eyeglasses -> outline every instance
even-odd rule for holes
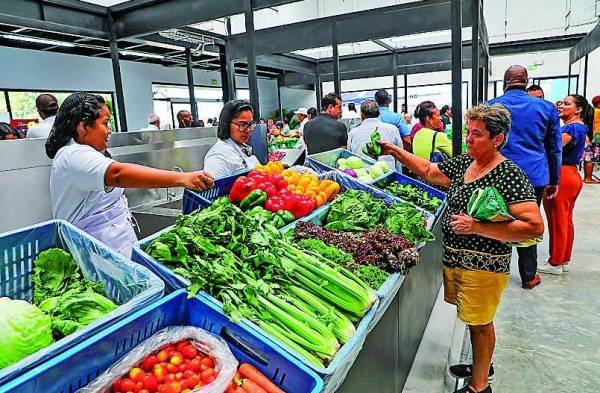
[[[231,124],[238,126],[239,130],[242,132],[244,132],[248,130],[251,131],[254,129],[256,124],[252,122],[248,123],[249,122],[236,122],[232,121]]]

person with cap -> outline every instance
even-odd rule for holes
[[[41,94],[36,99],[36,106],[41,122],[37,125],[28,130],[26,137],[27,139],[40,138],[47,138],[53,126],[58,109],[57,99],[52,94]]]
[[[204,159],[204,170],[210,172],[217,178],[223,178],[244,170],[253,168],[260,163],[249,144],[255,125],[253,121],[253,109],[249,101],[245,100],[233,100],[228,102],[224,105],[219,117],[217,136],[219,140],[211,148],[207,153]]]
[[[303,135],[304,127],[308,122],[309,121],[308,116],[308,112],[307,108],[303,107],[301,107],[296,111],[294,113],[300,123],[297,127],[297,129],[301,137]]]
[[[148,126],[144,128],[143,128],[139,131],[155,131],[160,130],[160,120],[159,116],[155,113],[153,112],[149,114],[148,119]]]
[[[404,146],[398,130],[394,125],[382,122],[379,118],[380,112],[378,105],[374,100],[366,100],[362,102],[360,107],[362,123],[350,131],[348,135],[348,150],[360,156],[365,156],[362,150],[370,140],[371,134],[376,130],[380,135],[381,139],[389,142],[401,148]],[[384,161],[392,170],[398,166],[393,156],[389,155],[379,157],[378,161]]]
[[[315,154],[339,148],[345,148],[347,144],[348,133],[345,125],[337,120],[341,119],[342,111],[342,102],[340,97],[334,93],[329,93],[322,98],[321,103],[321,113],[317,118],[307,123],[304,128],[304,142],[307,148],[307,154]]]
[[[508,67],[504,75],[504,95],[488,101],[487,105],[500,104],[507,108],[511,116],[511,123],[508,140],[502,151],[503,155],[517,164],[527,175],[534,188],[538,207],[544,197],[552,200],[557,195],[562,159],[562,139],[558,111],[551,102],[528,95],[526,91],[528,79],[527,69],[519,64]],[[517,247],[519,271],[523,289],[532,289],[540,283],[541,279],[537,272],[537,246],[533,245],[529,247]]]
[[[384,89],[380,89],[375,94],[375,100],[379,106],[380,114],[380,119],[382,122],[391,124],[397,127],[400,133],[405,149],[411,152],[411,139],[410,137],[411,131],[402,116],[390,110],[389,106],[392,101],[392,99],[388,92]]]

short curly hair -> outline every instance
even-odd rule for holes
[[[492,138],[500,134],[504,134],[505,138],[503,144],[497,148],[502,149],[508,140],[508,136],[511,124],[511,119],[510,112],[503,105],[499,104],[488,105],[482,104],[473,107],[468,110],[465,116],[466,116],[467,120],[478,120],[484,123]]]

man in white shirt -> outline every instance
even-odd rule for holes
[[[153,131],[160,130],[160,120],[159,116],[155,113],[150,113],[148,117],[148,122],[150,124],[146,127],[141,129],[140,131]]]
[[[308,116],[308,112],[307,108],[303,107],[299,107],[297,111],[294,112],[300,122],[299,126],[298,127],[298,132],[302,135],[304,128],[305,124],[309,122]]]
[[[40,94],[36,100],[36,106],[41,122],[37,125],[28,130],[26,137],[27,139],[38,138],[47,138],[49,135],[53,125],[58,109],[57,99],[52,94]]]
[[[364,100],[360,107],[362,123],[358,126],[351,130],[348,136],[348,149],[354,153],[363,156],[362,150],[366,143],[370,141],[370,136],[376,129],[380,135],[382,140],[390,142],[402,148],[403,144],[398,128],[391,124],[382,122],[379,118],[380,113],[378,104],[373,100]],[[394,158],[389,155],[379,156],[379,161],[385,161],[391,169],[400,168],[400,163],[397,164]]]

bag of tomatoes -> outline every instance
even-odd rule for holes
[[[85,387],[79,390],[78,393],[192,393],[223,393],[236,373],[238,363],[225,342],[219,337],[202,329],[190,326],[175,326],[165,328],[143,342],[132,350],[108,370]]]

